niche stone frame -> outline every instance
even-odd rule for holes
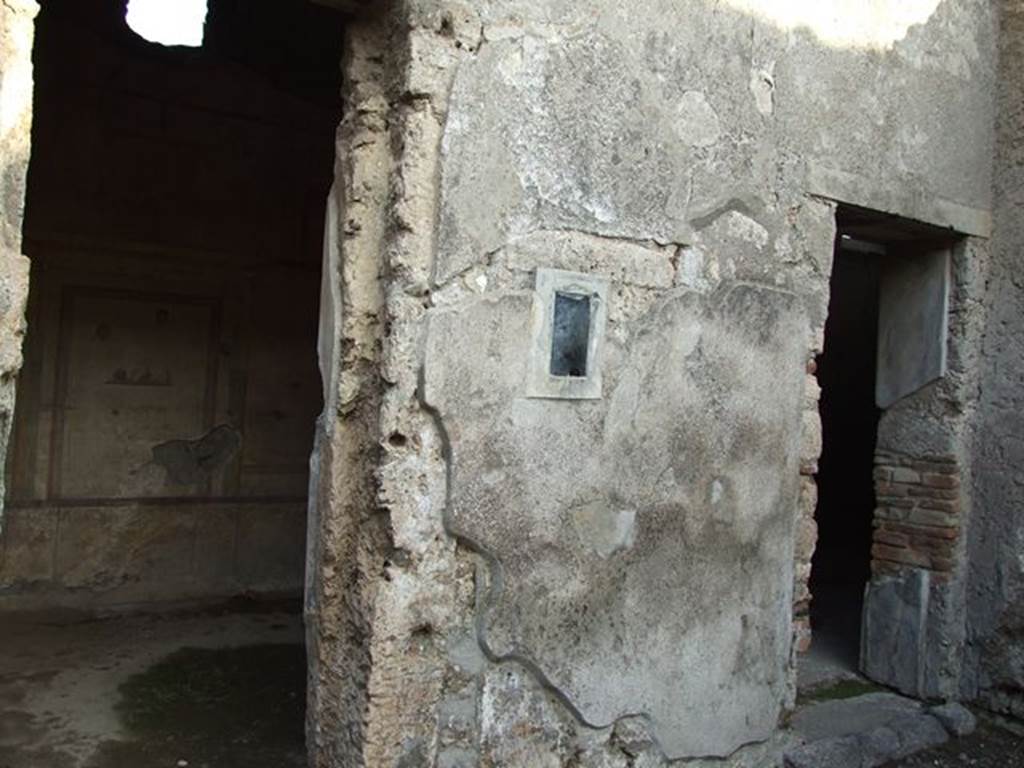
[[[608,280],[598,276],[547,268],[538,268],[530,320],[531,337],[530,356],[526,395],[532,398],[565,399],[600,399],[602,395],[601,356],[607,318]]]

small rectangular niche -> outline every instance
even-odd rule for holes
[[[585,377],[587,373],[588,346],[591,322],[590,296],[566,293],[555,291],[555,297],[550,365],[550,374],[554,376]]]
[[[527,397],[562,399],[597,399],[601,397],[601,383],[600,358],[606,320],[608,283],[604,278],[561,270],[541,268],[537,271],[531,322],[531,340]]]

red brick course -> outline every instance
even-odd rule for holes
[[[947,575],[953,570],[960,529],[960,514],[961,510],[959,469],[955,460],[943,457],[919,459],[881,452],[876,455],[875,477],[877,505],[872,553],[874,573],[892,573],[906,567],[926,568],[939,575]]]

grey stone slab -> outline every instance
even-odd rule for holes
[[[889,693],[873,693],[846,699],[832,700],[816,703],[800,709],[791,720],[791,727],[808,742],[863,733],[878,727],[886,726],[895,720],[910,714],[918,714],[922,707],[917,701]]]
[[[909,569],[901,576],[879,578],[870,582],[866,590],[863,614],[861,648],[861,670],[871,679],[911,695],[920,694],[924,646],[924,639],[928,608],[930,576],[923,569]]]
[[[946,371],[950,281],[950,251],[946,249],[922,254],[890,254],[880,260],[879,314],[876,391],[877,407],[885,408],[944,375]]]
[[[862,747],[857,738],[852,736],[825,739],[793,749],[786,753],[784,759],[785,768],[859,768],[862,764]]]
[[[792,729],[807,742],[786,752],[786,765],[792,768],[873,768],[943,743],[949,738],[946,729],[919,702],[889,693],[873,693],[849,699],[823,702],[803,708],[791,720]]]
[[[896,719],[887,726],[895,732],[899,741],[899,747],[895,753],[883,756],[882,762],[893,759],[898,759],[941,744],[948,740],[949,735],[938,720],[930,715],[922,712],[905,715]]]
[[[974,732],[977,726],[977,720],[974,714],[961,704],[953,702],[930,708],[929,713],[939,721],[951,735],[958,737],[967,736]]]
[[[537,400],[526,397],[531,297],[527,292],[492,295],[431,313],[425,357],[424,397],[436,412],[450,443],[450,498],[446,519],[449,530],[493,560],[496,586],[483,607],[482,639],[493,655],[521,660],[562,696],[588,724],[605,727],[625,715],[645,713],[660,744],[670,756],[726,755],[748,741],[767,738],[776,726],[789,656],[793,526],[798,494],[798,430],[808,333],[798,302],[788,293],[740,284],[712,296],[673,292],[605,339],[603,399],[582,401]],[[616,290],[611,286],[609,316],[619,316]]]

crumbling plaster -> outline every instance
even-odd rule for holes
[[[962,685],[964,696],[977,697],[992,708],[1024,717],[1024,496],[1021,473],[1024,466],[1021,381],[1024,374],[1024,295],[1019,276],[1024,255],[1024,5],[1018,0],[1005,0],[998,4],[1002,12],[995,175],[995,199],[991,273],[985,303],[988,314],[984,343],[980,360],[980,402],[976,411],[973,459],[973,517],[968,544],[970,569],[966,603],[968,616],[967,659]]]
[[[28,292],[29,264],[22,251],[22,227],[26,179],[29,159],[32,112],[32,73],[31,54],[33,38],[33,21],[39,7],[31,0],[5,0],[0,6],[0,457],[5,457],[13,419],[16,376],[22,361],[22,341],[25,330],[24,315]],[[0,497],[0,530],[3,526],[3,501]],[[0,482],[0,496],[6,497],[5,482]]]
[[[783,566],[771,594],[806,599],[806,574],[813,545],[814,465],[820,447],[816,382],[802,368],[821,345],[835,223],[830,197],[987,235],[990,186],[994,18],[988,2],[946,0],[902,38],[872,48],[831,46],[800,25],[785,28],[718,4],[697,3],[445,2],[401,2],[348,28],[346,111],[338,139],[337,240],[326,261],[341,288],[328,308],[340,340],[321,433],[310,585],[312,673],[311,744],[316,765],[657,765],[666,759],[639,693],[636,718],[617,718],[625,704],[587,723],[579,691],[557,674],[560,655],[526,650],[507,660],[487,644],[487,611],[507,587],[497,553],[474,544],[452,513],[472,487],[460,475],[456,386],[431,391],[430,348],[486,366],[487,356],[512,354],[453,342],[503,315],[478,316],[481,307],[521,306],[536,267],[551,266],[602,275],[612,282],[608,327],[622,329],[653,308],[695,291],[698,304],[741,282],[797,298],[805,325],[797,369],[787,368],[784,398],[803,398],[803,415],[788,419],[795,447],[779,451],[799,496],[782,528],[798,529],[796,573]],[[774,695],[750,706],[750,718],[768,723],[791,698],[790,642],[778,630],[762,651]],[[766,734],[759,726],[743,737],[734,729],[709,741],[669,744],[679,758],[726,752]],[[522,480],[526,494],[541,492],[547,468],[529,474],[521,452],[489,446]],[[521,515],[518,496],[504,495],[475,511],[497,525]],[[481,382],[471,397],[507,409],[512,385]],[[766,746],[734,751],[728,765],[765,765]],[[653,382],[670,375],[664,360],[652,355],[635,373]],[[658,590],[658,570],[641,556],[637,575],[650,574],[643,587]],[[584,624],[570,622],[565,640],[593,640]],[[723,595],[722,613],[741,615],[737,592]],[[545,626],[527,614],[518,633],[539,633]],[[590,585],[594,598],[608,599],[617,589]],[[696,697],[707,681],[682,678]],[[628,678],[631,670],[614,662],[606,672]],[[612,481],[619,467],[598,462]],[[568,492],[582,480],[569,474]]]

